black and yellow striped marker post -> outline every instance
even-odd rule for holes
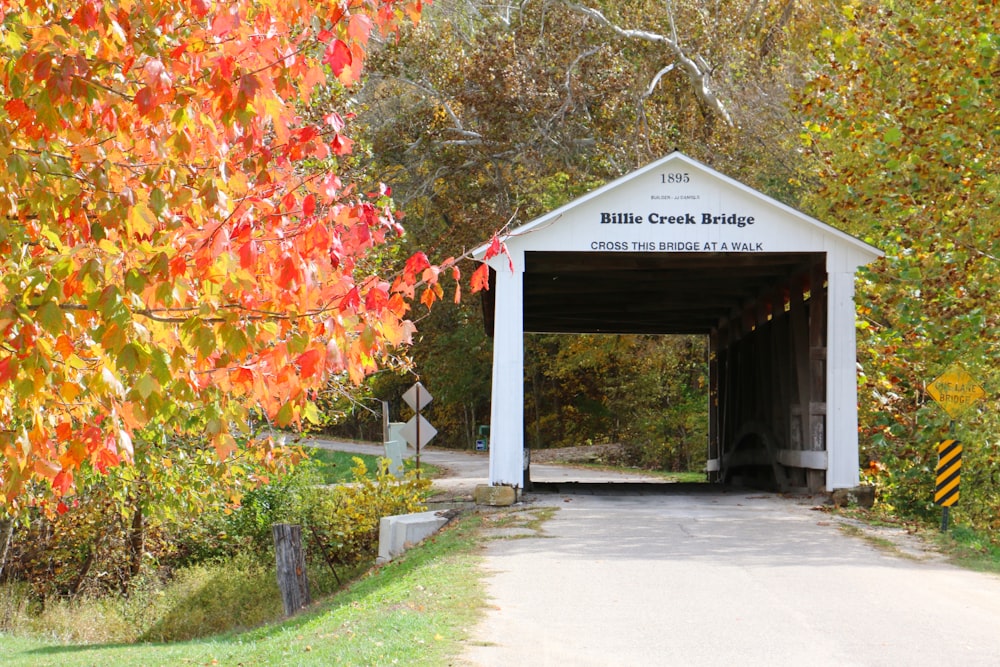
[[[934,503],[943,507],[941,529],[942,533],[948,530],[949,508],[959,500],[962,445],[960,441],[952,439],[947,439],[938,444],[939,459],[936,469],[936,486],[934,498]]]

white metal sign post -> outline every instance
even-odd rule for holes
[[[405,403],[415,411],[415,415],[404,425],[400,432],[407,442],[415,448],[415,464],[419,478],[420,460],[420,449],[436,436],[437,430],[421,414],[421,410],[433,401],[432,396],[421,383],[417,382],[401,396]]]

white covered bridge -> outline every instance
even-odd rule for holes
[[[709,473],[712,480],[757,482],[776,487],[827,490],[857,486],[859,475],[854,285],[856,269],[883,255],[875,248],[787,206],[676,152],[512,231],[503,239],[510,255],[491,258],[491,289],[485,293],[484,312],[494,338],[489,484],[524,488],[524,392],[523,337],[524,332],[702,334],[709,338]],[[474,254],[482,260],[488,247],[484,244]]]

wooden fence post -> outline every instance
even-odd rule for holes
[[[277,580],[281,594],[286,616],[291,616],[310,603],[310,599],[300,525],[274,524],[272,530],[275,547]]]

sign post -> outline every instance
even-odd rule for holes
[[[938,444],[939,459],[936,469],[936,485],[934,499],[935,504],[943,507],[942,513],[941,532],[946,532],[948,527],[950,507],[958,501],[960,493],[960,479],[962,446],[960,440],[948,439]]]
[[[434,399],[419,381],[402,395],[404,402],[415,411],[415,415],[404,425],[400,432],[403,437],[415,448],[415,467],[419,478],[420,462],[420,449],[434,437],[438,431],[421,415],[421,410]]]
[[[959,500],[962,444],[955,437],[955,420],[963,413],[986,395],[985,391],[969,373],[959,364],[954,364],[927,387],[928,394],[945,410],[952,419],[949,429],[950,438],[938,444],[939,459],[936,469],[935,504],[942,506],[941,533],[948,530],[950,507]]]

